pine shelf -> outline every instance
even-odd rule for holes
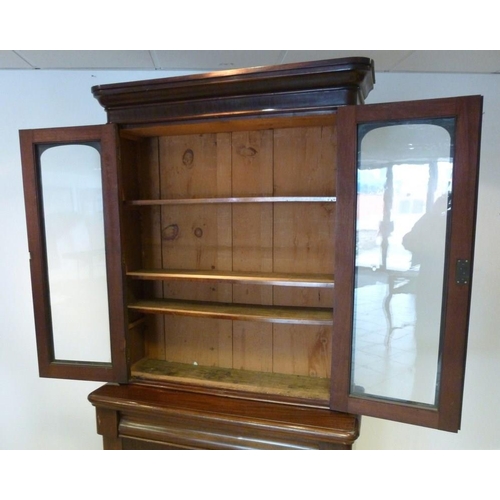
[[[149,206],[172,205],[216,204],[223,204],[240,203],[244,204],[253,203],[336,203],[336,196],[260,196],[256,197],[222,197],[190,198],[168,199],[147,199],[125,200],[125,206]]]
[[[170,280],[219,282],[235,284],[242,284],[308,287],[315,287],[334,288],[334,280],[333,275],[323,274],[305,274],[283,273],[264,273],[215,271],[181,270],[141,269],[142,270],[128,271],[126,275],[134,279],[149,280]]]
[[[333,325],[333,309],[317,308],[251,305],[241,304],[177,300],[167,299],[156,299],[154,300],[141,300],[129,303],[128,308],[135,311],[152,314],[163,314],[220,319],[292,324],[327,325]]]
[[[228,389],[287,397],[299,398],[303,400],[313,400],[318,403],[327,404],[329,396],[329,378],[312,377],[301,375],[294,375],[216,367],[200,366],[196,364],[180,363],[148,358],[144,358],[133,365],[131,374],[134,379],[139,380],[172,383],[184,383],[223,390]]]

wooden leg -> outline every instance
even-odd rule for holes
[[[96,408],[97,430],[98,434],[103,435],[103,449],[108,450],[122,450],[122,442],[118,435],[118,411],[100,408]]]

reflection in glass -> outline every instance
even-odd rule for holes
[[[41,176],[51,311],[55,358],[59,360],[105,362],[111,362],[107,287],[105,257],[101,171],[101,162],[98,144],[87,145],[81,144],[39,147]]]
[[[358,189],[355,292],[353,327],[352,393],[429,405],[435,405],[438,379],[444,269],[448,213],[451,209],[453,125],[454,119],[392,124],[383,123],[361,125],[358,129]]]

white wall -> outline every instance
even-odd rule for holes
[[[97,84],[166,76],[158,72],[128,72],[0,71],[0,263],[0,397],[0,449],[101,449],[101,438],[96,434],[94,410],[87,400],[88,393],[102,384],[85,382],[42,379],[38,377],[19,148],[18,130],[24,128],[69,126],[105,123],[105,112],[91,95],[90,87]],[[500,293],[500,267],[497,256],[500,245],[500,168],[496,165],[500,154],[500,96],[498,92],[500,76],[421,74],[378,74],[375,90],[369,96],[367,103],[472,94],[481,94],[485,97],[475,272],[462,429],[457,435],[364,417],[360,436],[356,449],[500,449],[500,431],[497,417],[500,413],[500,342],[499,338],[500,308],[497,304]]]

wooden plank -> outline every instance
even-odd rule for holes
[[[331,325],[333,321],[333,313],[331,309],[268,306],[222,303],[210,303],[206,302],[168,299],[142,300],[129,303],[129,309],[154,314],[166,314],[208,318],[265,322],[276,323],[299,324]]]
[[[128,271],[127,276],[138,279],[149,280],[183,280],[225,282],[242,284],[308,287],[316,287],[334,288],[334,275],[320,274],[270,273],[226,271],[222,272],[218,271],[208,271],[186,270],[141,269],[136,271]]]
[[[234,132],[232,136],[232,195],[242,197],[234,199],[249,200],[272,199],[273,191],[273,130]],[[233,248],[232,268],[234,273],[244,275],[254,272],[272,272],[272,227],[273,205],[268,203],[236,203],[232,206],[233,222],[232,228]],[[268,372],[272,371],[272,323],[257,323],[253,321],[233,321],[233,367],[242,369]],[[262,282],[240,281],[233,285],[233,301],[250,304],[272,305],[272,289],[268,287],[253,286]]]
[[[335,204],[321,203],[302,204],[276,204],[274,208],[274,240],[273,269],[276,273],[334,274],[334,230]],[[333,127],[284,129],[275,131],[275,170],[274,179],[276,196],[298,195],[303,196],[335,196],[335,136]],[[274,370],[283,373],[327,376],[331,370],[326,357],[331,351],[331,328],[322,327],[275,324],[273,328],[274,355],[273,362]],[[333,309],[333,289],[305,287],[274,287],[274,302],[275,306],[318,307]]]
[[[227,159],[231,154],[221,154],[221,149],[227,150],[230,134],[203,134],[190,136],[166,136],[160,138],[160,151],[162,166],[161,195],[162,199],[176,199],[226,197],[231,197],[231,178],[228,171],[230,164]]]
[[[143,126],[130,125],[120,130],[120,134],[125,137],[135,140],[141,137],[148,137],[170,135],[180,135],[242,131],[257,130],[266,130],[276,128],[282,128],[302,126],[313,126],[330,125],[335,122],[337,116],[333,113],[326,114],[299,116],[294,116],[292,121],[289,116],[275,116],[262,118],[246,117],[243,119],[231,119],[227,118],[213,122],[199,121],[192,123],[179,123],[166,125],[166,124]]]
[[[196,205],[179,207],[175,206],[162,207],[162,225],[163,267],[178,269],[212,269],[231,270],[231,234],[229,230],[231,223],[230,207]],[[160,137],[161,185],[161,198],[177,198],[184,199],[189,197],[204,196],[230,195],[231,186],[231,166],[228,160],[230,156],[230,138],[228,134],[211,135],[201,136]]]
[[[163,268],[210,270],[231,270],[231,207],[222,205],[163,205],[161,235]],[[230,134],[207,134],[203,135],[160,137],[161,199],[183,199],[197,197],[226,197],[231,195]],[[165,357],[180,362],[195,353],[199,361],[209,364],[217,363],[223,366],[231,366],[232,360],[231,324],[224,321],[214,321],[204,327],[199,321],[169,315],[164,318],[165,324]],[[164,297],[176,299],[190,298],[201,301],[232,301],[231,285],[176,280],[164,283]]]
[[[284,129],[277,129],[274,134],[275,140],[274,150],[275,160],[274,183],[274,196],[310,196],[319,197],[324,196],[328,197],[335,196],[336,172],[336,141],[335,126],[325,127],[311,127]]]
[[[335,210],[329,205],[309,204],[303,207],[289,205],[275,207],[274,226],[274,273],[318,274],[325,274],[334,275],[334,262]]]
[[[328,326],[290,325],[273,324],[274,357],[273,362],[276,371],[314,377],[330,377],[331,370],[332,328]]]
[[[231,322],[220,320],[207,320],[207,318],[187,315],[165,314],[166,332],[166,355],[160,359],[183,363],[196,363],[208,366],[214,366],[232,368],[232,359]],[[160,316],[158,313],[152,316]]]

